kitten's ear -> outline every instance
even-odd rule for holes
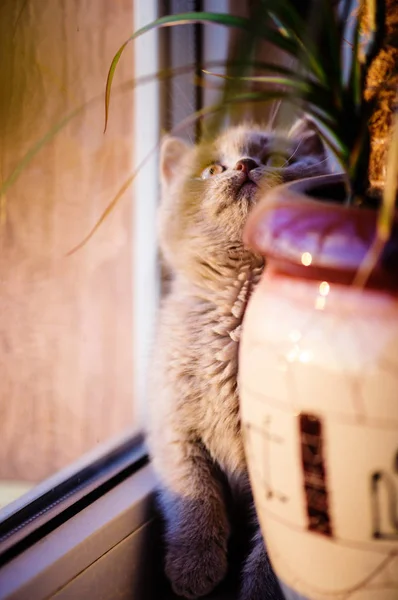
[[[170,136],[166,136],[162,142],[160,152],[160,171],[161,181],[167,185],[170,183],[175,175],[182,158],[189,148],[187,144],[180,139]]]
[[[303,117],[295,122],[289,132],[289,138],[300,140],[300,151],[304,154],[325,154],[325,148],[321,137],[319,133],[311,119],[307,117]]]

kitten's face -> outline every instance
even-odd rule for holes
[[[218,263],[229,258],[239,258],[239,252],[243,257],[242,231],[248,215],[262,192],[282,182],[327,172],[326,156],[322,144],[314,131],[298,126],[290,137],[278,137],[273,133],[245,126],[229,129],[214,142],[190,148],[176,138],[167,138],[163,145],[161,154],[162,200],[160,215],[160,236],[162,249],[167,261],[174,270],[184,270],[189,276],[202,271],[205,264],[217,270]]]

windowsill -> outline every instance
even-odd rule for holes
[[[132,600],[177,600],[162,572],[160,529],[154,513],[153,504],[156,482],[151,465],[143,467],[6,564],[0,570],[0,600],[41,600],[52,598],[59,600],[83,600],[91,598],[98,600]],[[206,600],[233,600],[237,597],[227,582],[216,592],[208,596]]]

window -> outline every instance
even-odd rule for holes
[[[51,540],[68,528],[66,544],[55,542],[61,555],[88,538],[88,530],[75,524],[84,511],[96,507],[89,519],[94,531],[104,530],[106,520],[113,523],[130,503],[138,529],[147,518],[140,499],[149,496],[154,483],[146,473],[148,460],[141,438],[134,433],[142,428],[145,378],[142,373],[148,358],[148,342],[157,302],[157,258],[153,216],[157,200],[157,160],[155,152],[132,186],[127,187],[118,204],[91,238],[81,245],[112,200],[159,138],[159,84],[150,83],[135,92],[132,79],[158,71],[158,34],[150,35],[126,51],[115,78],[108,129],[104,137],[104,85],[109,64],[118,47],[135,29],[156,18],[160,9],[157,1],[112,3],[90,0],[84,4],[49,0],[8,2],[0,7],[1,44],[15,47],[10,65],[0,63],[0,74],[14,85],[0,88],[3,111],[1,159],[2,277],[6,311],[0,319],[1,361],[9,366],[0,391],[1,434],[0,467],[0,597],[21,593],[27,579],[29,599],[35,597],[29,583],[33,571],[47,577],[50,562],[57,570],[59,562]],[[112,543],[120,542],[133,525],[128,519],[115,535],[111,530]],[[95,545],[96,558],[108,550],[107,543]],[[128,495],[113,491],[127,480]],[[32,110],[26,98],[32,98],[36,110]],[[145,189],[145,203],[137,201]],[[51,548],[42,561],[44,548]],[[95,504],[105,495],[105,504]],[[39,598],[44,593],[40,583]]]
[[[110,3],[105,0],[71,3],[58,0],[7,0],[0,5],[1,83],[0,99],[1,165],[1,271],[0,360],[2,367],[0,394],[0,506],[5,504],[104,442],[133,429],[139,421],[139,408],[135,402],[134,341],[136,254],[134,248],[137,230],[133,187],[126,190],[117,207],[87,243],[68,256],[68,252],[82,242],[133,170],[137,143],[134,134],[133,48],[128,48],[117,72],[108,131],[103,135],[104,113],[103,96],[106,73],[115,50],[134,28],[134,3],[130,0]],[[150,112],[157,114],[155,105]]]

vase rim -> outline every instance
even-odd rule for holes
[[[289,274],[311,279],[327,279],[346,284],[352,284],[360,267],[369,257],[377,238],[377,223],[378,211],[374,209],[346,205],[333,199],[333,190],[340,190],[345,184],[344,174],[332,174],[303,179],[278,186],[269,191],[250,214],[244,232],[244,243],[258,254],[262,255],[279,270]],[[370,287],[398,288],[398,251],[397,218],[394,219],[395,225],[392,236],[383,249],[375,263],[369,282]],[[322,191],[322,200],[308,194],[317,190]]]

